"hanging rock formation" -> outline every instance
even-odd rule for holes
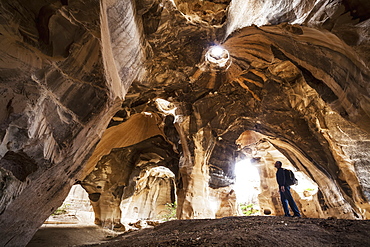
[[[25,246],[42,222],[61,204],[73,183],[81,183],[89,193],[98,223],[119,227],[123,208],[122,201],[132,200],[129,207],[146,207],[145,194],[157,202],[142,212],[142,217],[155,217],[149,211],[158,210],[177,196],[177,217],[182,218],[209,218],[229,216],[238,214],[233,184],[235,180],[234,164],[238,159],[249,158],[258,164],[261,177],[261,205],[265,214],[279,214],[274,176],[273,161],[280,158],[319,185],[311,201],[299,201],[304,215],[310,217],[332,217],[369,220],[370,198],[369,160],[370,138],[369,2],[365,0],[308,1],[304,0],[264,1],[187,1],[183,0],[111,1],[83,1],[51,0],[26,2],[5,0],[0,3],[1,56],[0,67],[0,233],[0,246]],[[147,175],[150,170],[160,166],[166,167],[173,172],[175,178]],[[154,196],[160,182],[166,190],[162,197]],[[225,49],[218,54],[211,53],[210,46],[220,45]]]

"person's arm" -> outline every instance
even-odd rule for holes
[[[285,173],[283,169],[281,168],[279,168],[277,172],[277,181],[279,185],[279,191],[284,192],[285,192]]]

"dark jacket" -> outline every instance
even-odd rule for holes
[[[279,185],[279,187],[284,186],[286,186],[286,181],[285,174],[284,170],[286,169],[280,168],[279,167],[276,173],[276,178],[277,182]]]

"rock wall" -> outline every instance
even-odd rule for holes
[[[24,246],[43,222],[61,203],[74,183],[85,176],[81,170],[111,118],[118,109],[127,89],[133,80],[142,73],[141,66],[144,56],[144,46],[139,38],[142,32],[142,27],[135,19],[132,3],[105,1],[100,5],[99,1],[39,1],[27,2],[21,1],[2,1],[0,5],[1,13],[1,55],[0,92],[1,96],[0,113],[0,165],[1,191],[0,202],[1,246]],[[123,27],[116,22],[117,12],[126,17],[127,23]],[[135,30],[134,42],[127,42],[127,33],[131,33]],[[117,52],[124,44],[126,53]]]
[[[220,218],[234,216],[241,215],[238,203],[237,202],[236,193],[232,188],[231,186],[229,187],[223,187],[215,189],[211,189],[209,199],[211,208],[215,211],[214,216],[216,218]]]
[[[161,220],[167,220],[174,216],[174,214],[171,210],[176,211],[175,200],[176,196],[175,176],[170,170],[164,167],[154,167],[154,168],[142,170],[137,179],[136,187],[133,196],[122,201],[120,207],[122,211],[122,222],[140,219],[146,220],[150,219]]]
[[[225,28],[225,39],[234,31],[241,28],[252,25],[262,26],[263,25],[275,25],[283,23],[295,24],[328,30],[339,37],[348,45],[352,46],[362,57],[368,64],[370,61],[370,55],[369,50],[370,46],[369,37],[369,16],[370,2],[366,0],[337,0],[333,1],[329,0],[320,0],[316,1],[302,0],[285,0],[251,1],[235,0],[230,3]]]

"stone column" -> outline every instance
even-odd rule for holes
[[[177,219],[208,218],[215,218],[215,213],[211,208],[209,200],[209,172],[208,161],[215,145],[215,139],[212,135],[211,130],[207,127],[200,129],[197,133],[192,136],[194,150],[189,151],[189,147],[186,141],[183,130],[177,125],[184,150],[184,153],[180,161],[180,174],[181,184],[177,194],[178,198]]]

